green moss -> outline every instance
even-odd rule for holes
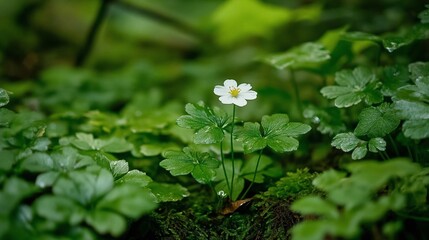
[[[317,174],[309,173],[309,169],[303,169],[295,172],[291,172],[277,182],[265,192],[255,196],[251,201],[243,205],[230,215],[223,215],[213,208],[214,204],[211,201],[209,194],[201,194],[196,196],[192,196],[179,202],[169,203],[165,206],[161,206],[159,210],[151,215],[151,222],[153,225],[149,234],[152,239],[195,239],[199,240],[208,239],[220,240],[227,239],[241,239],[245,240],[258,239],[278,240],[289,239],[289,229],[299,221],[302,220],[300,216],[290,210],[290,204],[297,198],[316,192],[311,182]]]

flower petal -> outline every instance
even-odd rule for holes
[[[246,92],[250,90],[251,88],[252,90],[252,86],[251,85],[246,83],[241,83],[243,84],[238,85],[238,87],[241,91],[242,92]]]
[[[219,100],[224,104],[233,104],[235,99],[235,98],[229,95],[226,95],[219,97]]]
[[[229,89],[225,87],[220,85],[216,85],[214,89],[214,94],[220,96],[228,95],[229,93]]]
[[[242,98],[246,99],[247,100],[252,100],[257,98],[257,92],[253,91],[249,91],[245,92],[240,92],[239,97]]]
[[[231,86],[232,87],[236,88],[237,86],[237,82],[233,79],[228,79],[224,81],[224,85],[228,90]]]
[[[247,105],[247,101],[243,98],[233,98],[233,104],[238,105],[236,106],[242,107],[246,105]]]

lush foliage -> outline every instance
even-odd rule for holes
[[[419,1],[382,0],[378,1],[227,0],[192,1],[80,0],[70,2],[51,0],[42,2],[27,0],[0,2],[0,231],[0,239],[326,239],[427,239],[429,174],[429,6]]]

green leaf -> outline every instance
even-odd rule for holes
[[[374,152],[374,153],[387,150],[386,149],[386,143],[384,139],[382,138],[373,138],[368,141],[368,149],[370,152]]]
[[[120,213],[128,217],[137,218],[144,214],[149,213],[154,210],[157,206],[156,202],[157,200],[154,195],[152,195],[148,189],[145,189],[135,185],[129,184],[123,184],[116,186],[103,197],[98,203],[96,207],[97,209],[110,210]]]
[[[141,187],[145,187],[150,183],[153,181],[150,177],[146,175],[147,174],[136,169],[135,169],[128,172],[123,176],[119,179],[118,178],[117,183],[135,184],[136,185]]]
[[[120,138],[114,137],[104,140],[105,139],[100,139],[100,149],[106,152],[113,153],[121,153],[130,151],[133,147],[133,145],[125,140],[124,138]]]
[[[334,137],[332,142],[331,145],[335,147],[344,151],[344,152],[348,152],[354,149],[358,146],[358,144],[362,142],[362,140],[358,139],[353,133],[349,132],[350,133],[342,133],[338,134]]]
[[[409,80],[409,74],[408,69],[406,66],[402,65],[396,65],[392,66],[389,66],[384,68],[383,73],[384,78],[383,81],[382,91],[384,95],[391,96],[395,95],[398,89],[403,86],[406,85]]]
[[[47,219],[51,221],[57,222],[68,223],[72,225],[79,223],[84,219],[85,211],[76,203],[72,200],[68,198],[60,196],[44,195],[39,198],[35,201],[33,206],[35,211],[38,215]]]
[[[405,120],[402,126],[403,131],[405,136],[414,139],[421,139],[428,138],[429,134],[427,130],[429,119],[429,104],[422,102],[407,101],[403,100],[399,100],[394,102],[394,107],[398,112],[400,117]]]
[[[48,146],[51,144],[51,140],[50,142],[49,138],[43,137],[38,137],[40,138],[36,138],[32,146],[31,147],[32,150],[39,151],[46,151],[48,150]]]
[[[70,171],[90,165],[94,165],[96,163],[95,162],[92,158],[88,156],[80,155],[76,149],[75,148],[66,146],[59,149],[51,154],[51,156],[54,162],[54,169],[62,172],[66,172]]]
[[[176,151],[169,151],[165,152],[164,157],[167,158],[160,162],[160,166],[171,172],[170,173],[174,176],[181,175],[185,175],[191,173],[194,178],[200,183],[207,184],[212,181],[215,175],[215,169],[217,169],[219,165],[219,161],[208,153],[201,153],[194,150],[188,147],[185,147],[182,152]]]
[[[172,184],[162,183],[152,182],[147,186],[156,197],[158,201],[156,202],[165,202],[178,201],[184,198],[184,197],[188,197],[190,193],[189,192],[186,188],[178,184]]]
[[[278,69],[293,68],[293,69],[305,67],[311,67],[313,64],[323,62],[331,58],[329,52],[322,44],[313,42],[308,42],[295,47],[284,53],[278,54],[273,55],[265,58],[265,61]]]
[[[381,42],[381,38],[376,35],[364,32],[360,32],[356,31],[357,32],[348,32],[342,35],[345,40],[356,41],[368,41],[377,42]]]
[[[219,143],[223,140],[224,136],[224,129],[228,124],[229,118],[226,113],[218,109],[212,109],[207,107],[203,104],[194,104],[188,103],[185,107],[185,111],[190,115],[183,115],[177,119],[177,124],[181,127],[188,128],[196,130],[194,141],[197,144],[204,144]]]
[[[113,137],[108,139],[94,139],[93,134],[80,133],[76,133],[76,139],[71,139],[71,143],[78,148],[84,150],[101,150],[107,152],[116,153],[120,153],[130,151],[134,146],[125,140],[126,139]]]
[[[411,120],[428,119],[429,119],[429,104],[426,104],[422,102],[414,102],[402,100],[401,100],[394,102],[394,108],[399,111],[398,112],[399,116],[403,119]]]
[[[97,232],[101,234],[105,234],[109,233],[115,237],[119,237],[126,229],[126,220],[120,215],[116,213],[107,211],[100,210],[96,210],[91,212],[85,219],[88,224],[94,227]]]
[[[419,13],[418,18],[422,19],[421,20],[421,23],[425,24],[429,23],[429,5],[426,5],[426,8],[428,8],[423,11]]]
[[[163,151],[168,150],[176,149],[179,147],[173,143],[154,143],[152,144],[144,144],[140,146],[140,153],[141,153],[145,156],[155,156],[160,155]]]
[[[384,103],[376,107],[370,107],[362,110],[359,116],[359,122],[353,133],[357,136],[363,136],[365,135],[371,138],[382,137],[388,134],[394,130],[398,127],[400,123],[400,119],[397,115],[396,111],[389,103]]]
[[[368,151],[366,143],[367,142],[360,144],[353,150],[352,155],[352,159],[354,160],[363,159],[366,155]]]
[[[353,180],[359,182],[359,184],[363,185],[370,189],[376,190],[385,185],[390,178],[397,177],[406,177],[413,174],[417,172],[421,169],[419,165],[415,163],[411,162],[406,159],[396,158],[384,162],[368,161],[354,162],[347,164],[346,168],[353,173]]]
[[[5,89],[0,88],[0,107],[2,107],[8,104],[10,99],[8,93]]]
[[[295,201],[291,206],[291,210],[298,212],[304,215],[317,215],[322,217],[333,218],[337,218],[339,217],[339,213],[336,206],[333,204],[325,200],[318,196],[308,196]]]
[[[371,189],[364,185],[361,185],[356,182],[346,178],[336,188],[332,189],[328,192],[328,198],[334,203],[340,206],[342,206],[347,210],[351,209],[363,204],[368,201],[373,193]]]
[[[78,139],[72,139],[71,142],[74,146],[80,149],[85,150],[99,150],[97,145],[92,134],[80,133],[76,133],[76,138]]]
[[[42,188],[51,187],[59,177],[61,173],[53,171],[49,171],[41,174],[37,176],[35,184],[39,187]]]
[[[420,119],[418,120],[408,120],[404,122],[403,127],[403,131],[405,136],[413,139],[421,139],[428,138],[429,136],[429,131],[426,130],[429,129],[429,120],[427,119]]]
[[[265,138],[262,136],[260,124],[259,123],[255,123],[245,122],[243,127],[239,128],[235,131],[235,135],[238,140],[242,142],[245,154],[246,153],[250,153],[264,148],[267,146],[267,142]]]
[[[86,170],[88,171],[76,171],[70,172],[68,177],[63,177],[58,180],[55,184],[53,188],[53,192],[57,195],[66,196],[79,202],[84,205],[90,204],[91,203],[111,190],[113,186],[113,176],[107,169],[99,168],[93,172]]]
[[[299,223],[292,227],[291,231],[292,235],[292,239],[296,239],[317,240],[322,240],[326,239],[326,235],[330,232],[333,227],[333,223],[326,221],[304,221]]]
[[[41,153],[37,152],[32,154],[26,158],[24,160],[21,164],[21,168],[32,172],[42,172],[47,171],[52,169],[54,165],[52,158],[47,154],[45,153]]]
[[[10,150],[0,150],[0,156],[2,156],[0,162],[0,170],[3,171],[7,171],[11,170],[14,165],[16,161],[15,158],[16,158],[16,154],[14,151]]]
[[[346,173],[344,172],[338,171],[331,169],[330,169],[323,172],[319,175],[313,180],[313,185],[320,189],[325,191],[329,191],[337,187],[340,182],[346,177]]]
[[[335,99],[335,106],[340,108],[347,107],[358,104],[363,100],[369,105],[380,102],[384,99],[381,93],[378,89],[381,84],[378,80],[375,74],[370,71],[369,69],[361,67],[356,67],[353,71],[349,70],[344,70],[340,71],[335,74],[335,80],[338,86],[327,86],[321,89],[322,95],[329,99]]]
[[[110,164],[110,168],[112,173],[115,179],[122,176],[128,173],[129,169],[128,162],[124,160],[117,160],[115,161],[111,161]]]
[[[413,62],[415,63],[411,63],[408,65],[408,69],[411,75],[412,76],[410,76],[414,83],[416,83],[420,78],[420,80],[425,77],[428,77],[429,75],[429,62]],[[421,89],[419,90],[424,90],[422,89]]]
[[[298,140],[294,138],[299,135],[307,133],[312,128],[308,125],[289,121],[288,115],[284,114],[276,114],[269,116],[263,116],[261,122],[262,128],[262,132],[258,123],[245,123],[243,128],[239,129],[236,133],[236,138],[242,142],[245,153],[248,153],[262,149],[268,146],[275,151],[280,152],[293,151],[297,149],[299,145]]]
[[[341,133],[336,135],[333,139],[331,143],[331,145],[346,152],[349,152],[353,150],[352,155],[352,159],[356,160],[357,159],[362,159],[366,155],[368,150],[367,147],[367,141],[362,140],[356,137],[354,133],[348,132],[350,133]]]
[[[222,129],[217,126],[212,126],[214,125],[210,126],[206,126],[196,131],[194,137],[194,142],[197,144],[208,144],[217,143],[221,142],[224,138],[224,134],[223,129]]]
[[[8,109],[4,108],[0,108],[0,116],[3,116],[0,119],[0,127],[5,126],[9,126],[14,119],[16,115],[14,112]]]

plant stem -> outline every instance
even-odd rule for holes
[[[101,4],[98,10],[97,14],[89,31],[86,37],[84,44],[80,50],[76,59],[75,65],[78,66],[84,65],[83,64],[90,52],[94,43],[96,35],[100,27],[102,22],[106,15],[108,8],[109,4],[113,1],[111,0],[101,0]]]
[[[407,151],[411,160],[414,160],[414,158],[411,150],[409,146],[405,147],[407,148]]]
[[[253,178],[250,185],[249,186],[244,193],[241,198],[244,198],[253,185],[255,180],[258,168],[262,154],[263,149],[261,149],[259,153],[258,159],[257,162],[254,173]]]
[[[223,140],[220,144],[221,159],[222,165],[223,170],[225,178],[227,185],[228,190],[229,194],[231,192],[230,185],[227,174],[225,166],[225,160],[223,150],[223,144],[222,146]]]
[[[231,182],[230,195],[232,199],[234,181],[235,173],[234,155],[234,151],[233,134],[235,122],[235,106],[233,103],[232,117],[231,134],[230,132],[231,136],[230,138],[231,144],[231,152],[232,170],[232,177]]]
[[[398,155],[399,157],[399,152],[396,144],[394,140],[391,135],[392,134],[388,134],[388,137],[391,142],[392,145],[395,153],[397,157]]]
[[[295,95],[295,99],[298,112],[299,112],[299,115],[302,119],[303,115],[302,117],[303,112],[303,108],[299,91],[298,84],[295,77],[295,72],[292,68],[290,71],[290,76],[291,80]]]

